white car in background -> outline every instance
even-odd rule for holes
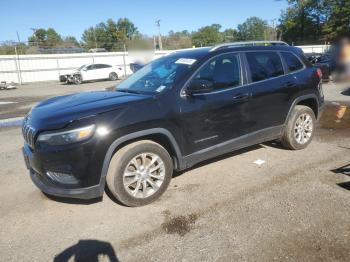
[[[69,74],[60,75],[59,79],[61,83],[62,82],[80,84],[85,81],[108,79],[114,81],[125,76],[123,67],[119,66],[115,66],[107,64],[86,64],[88,65],[83,65]]]

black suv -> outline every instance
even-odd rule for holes
[[[166,189],[172,177],[173,170],[184,170],[204,160],[241,148],[271,140],[280,140],[288,149],[303,149],[312,141],[315,125],[324,101],[321,84],[321,72],[308,62],[301,50],[280,42],[223,44],[212,48],[202,48],[179,51],[162,57],[145,66],[118,85],[114,91],[87,92],[51,98],[38,104],[26,117],[23,124],[23,134],[25,141],[23,152],[32,180],[42,191],[53,195],[88,199],[102,196],[106,184],[117,200],[127,206],[138,206],[147,204],[159,198]]]

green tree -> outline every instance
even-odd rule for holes
[[[268,26],[266,21],[261,19],[257,17],[250,17],[243,23],[238,25],[237,30],[238,28],[238,33],[237,33],[239,41],[240,40],[244,40],[242,41],[249,40],[265,40],[265,31],[267,30]]]
[[[62,37],[57,33],[55,29],[51,28],[48,28],[47,30],[43,28],[39,28],[34,31],[33,35],[28,38],[29,45],[34,46],[36,46],[42,48],[48,48],[59,47],[59,46],[62,42]]]
[[[163,48],[171,50],[180,49],[193,47],[192,46],[191,34],[186,30],[185,30],[178,32],[170,31],[167,36],[164,36],[163,39]]]
[[[289,7],[283,12],[280,19],[280,24],[278,28],[280,33],[282,34],[283,40],[299,44],[306,44],[312,42],[320,42],[322,39],[322,27],[326,19],[325,12],[327,5],[327,1],[323,0],[288,0]]]
[[[324,34],[324,39],[329,41],[333,41],[338,39],[342,37],[350,37],[350,0],[329,0],[325,1],[326,5],[324,10],[326,11],[325,18],[326,16],[326,21],[322,31]]]
[[[116,25],[116,29],[118,33],[118,37],[121,41],[125,42],[128,40],[132,40],[132,39],[138,32],[137,28],[129,19],[125,18],[120,18],[117,23]]]
[[[39,28],[34,31],[33,35],[28,38],[28,41],[30,45],[38,46],[40,47],[44,47],[46,46],[46,42],[47,32],[45,29],[41,28]]]
[[[48,28],[46,31],[46,37],[45,41],[46,43],[46,47],[57,47],[62,41],[62,39],[60,35],[52,28]]]
[[[80,47],[80,45],[76,38],[72,36],[66,36],[68,37],[63,37],[61,45],[62,47],[67,48]]]
[[[213,24],[210,26],[206,26],[201,28],[197,31],[192,33],[192,43],[197,47],[206,46],[210,46],[218,43],[223,42],[223,36],[220,31],[221,27],[221,25],[217,24]]]
[[[117,39],[108,31],[107,26],[105,23],[100,23],[95,26],[96,27],[91,27],[85,30],[82,36],[82,39],[84,47],[88,49],[95,48],[104,48],[109,51],[112,51],[117,41]]]
[[[222,35],[224,42],[232,42],[236,41],[238,37],[238,33],[236,29],[230,28],[226,29],[222,32]]]
[[[83,46],[88,49],[95,48],[104,48],[109,51],[116,51],[123,50],[123,44],[127,44],[132,38],[138,34],[137,28],[135,26],[128,18],[123,18],[119,19],[117,23],[112,19],[107,19],[106,23],[102,22],[98,24],[94,27],[89,28],[84,31],[82,36]]]

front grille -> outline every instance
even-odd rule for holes
[[[22,127],[22,132],[24,139],[29,146],[33,148],[34,148],[35,141],[35,137],[36,133],[34,128],[29,125],[28,123],[24,122],[23,126]]]

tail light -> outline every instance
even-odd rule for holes
[[[317,77],[320,79],[322,79],[322,72],[320,68],[317,68],[316,73]]]

